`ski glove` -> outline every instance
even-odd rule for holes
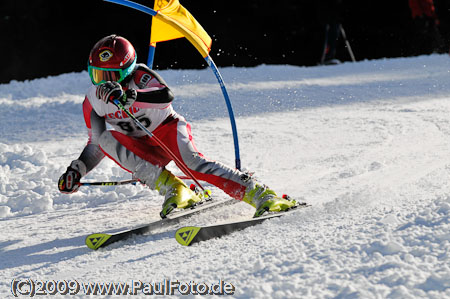
[[[123,96],[120,100],[120,101],[125,108],[128,108],[132,106],[136,100],[137,96],[137,91],[134,89],[129,89],[124,92]]]
[[[123,93],[122,86],[117,82],[111,81],[109,81],[97,86],[96,93],[97,98],[104,101],[106,103],[113,102],[113,100],[117,99],[121,100],[124,94]]]
[[[80,184],[81,175],[79,171],[69,166],[64,174],[59,178],[58,183],[58,188],[61,193],[71,194],[79,190]]]

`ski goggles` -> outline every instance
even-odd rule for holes
[[[94,85],[99,85],[108,81],[120,82],[124,80],[134,70],[136,63],[136,58],[129,67],[125,69],[120,69],[102,68],[88,65],[88,70],[91,80]]]

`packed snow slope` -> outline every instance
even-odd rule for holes
[[[59,194],[56,181],[72,160],[78,157],[87,140],[81,105],[90,82],[86,72],[66,74],[48,78],[0,85],[0,255],[0,298],[12,297],[11,284],[12,279],[59,280],[86,282],[161,282],[165,280],[213,284],[221,280],[234,285],[236,298],[450,298],[450,58],[446,55],[427,56],[346,63],[335,66],[304,67],[263,65],[253,68],[221,68],[236,115],[243,169],[254,172],[258,179],[281,194],[285,193],[310,203],[311,207],[222,238],[187,247],[180,246],[173,237],[176,227],[150,235],[136,237],[97,251],[90,250],[84,244],[85,235],[96,232],[115,232],[157,219],[163,198],[143,185],[112,187],[83,187],[73,195]],[[210,158],[234,165],[233,140],[225,104],[219,86],[210,70],[168,70],[160,72],[176,95],[174,107],[191,122],[197,148]],[[211,224],[252,217],[253,209],[243,202],[189,219],[186,224]],[[130,175],[109,160],[105,159],[84,181],[103,181],[129,179]],[[220,201],[228,197],[220,190],[208,185]],[[171,163],[169,169],[181,174]]]

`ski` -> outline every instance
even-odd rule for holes
[[[277,213],[241,221],[230,222],[222,224],[209,226],[188,226],[180,228],[176,231],[175,236],[176,241],[182,245],[189,246],[196,243],[214,238],[218,238],[229,234],[261,223],[267,220],[283,216],[289,214],[302,208],[311,206],[305,203],[301,203],[289,210],[284,212],[279,212]]]
[[[163,227],[169,225],[177,224],[189,217],[204,211],[232,204],[239,201],[233,199],[222,200],[224,201],[212,200],[203,202],[190,209],[184,210],[170,214],[166,218],[154,221],[142,226],[116,233],[111,234],[105,233],[96,233],[88,235],[85,240],[85,244],[91,249],[96,250],[122,240],[124,240],[134,235],[144,234]]]

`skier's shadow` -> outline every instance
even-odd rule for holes
[[[81,235],[75,237],[63,239],[57,239],[29,246],[25,245],[21,247],[8,250],[7,247],[25,241],[20,239],[11,240],[0,243],[0,270],[8,269],[28,265],[28,266],[39,265],[38,268],[43,268],[62,261],[67,260],[86,254],[94,252],[85,246],[85,241],[86,235]],[[129,243],[129,244],[145,242],[149,240],[158,240],[168,238],[175,232],[171,231],[162,231],[164,232],[151,233],[151,235],[145,235],[138,240],[134,235],[129,238],[110,245],[106,248],[98,249],[103,251],[107,251],[123,245]],[[117,230],[112,231],[110,232],[117,232]]]
[[[73,238],[63,239],[57,239],[44,243],[37,244],[29,246],[24,246],[9,250],[5,248],[13,244],[21,242],[23,240],[15,240],[0,244],[0,270],[12,268],[27,265],[31,265],[45,263],[40,267],[45,267],[54,263],[57,262],[75,257],[80,255],[86,253],[86,248],[81,248],[80,245],[84,243],[84,236],[78,236]],[[71,247],[71,249],[65,250],[60,250],[67,247]]]

